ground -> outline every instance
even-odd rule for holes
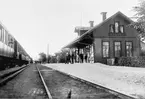
[[[110,66],[99,63],[89,64],[91,63],[84,63],[82,64],[68,64],[70,65],[62,64],[45,64],[45,66],[51,67],[51,68],[59,70],[71,75],[75,76],[82,79],[95,83],[103,86],[120,92],[134,97],[142,99],[145,98],[145,68],[126,67],[120,66]]]

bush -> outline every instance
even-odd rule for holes
[[[140,56],[136,57],[121,57],[118,62],[119,65],[124,66],[138,67],[145,67],[145,56]]]
[[[140,56],[145,56],[145,51],[141,51]]]
[[[123,57],[125,56],[121,57],[118,61],[118,65],[123,66],[131,66],[131,57]]]
[[[145,67],[145,56],[141,56],[137,57],[133,57],[132,60],[132,67]]]

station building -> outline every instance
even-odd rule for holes
[[[74,40],[64,47],[65,48],[70,48],[71,51],[75,53],[75,55],[82,53],[83,55],[87,54],[88,56],[88,62],[96,62],[107,63],[107,59],[116,59],[122,56],[128,56],[126,57],[135,56],[139,56],[141,52],[141,46],[145,44],[143,43],[142,43],[138,37],[138,33],[137,33],[136,29],[129,27],[128,25],[133,22],[132,20],[121,12],[120,11],[108,18],[106,18],[106,12],[102,12],[102,22],[99,24],[95,26],[93,26],[93,21],[90,21],[90,27],[77,27],[75,28],[75,32],[77,32],[79,37]]]

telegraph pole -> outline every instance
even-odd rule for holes
[[[47,61],[49,64],[49,44],[47,44]]]

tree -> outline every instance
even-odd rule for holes
[[[50,63],[50,61],[52,57],[52,55],[48,55],[47,58],[47,63]]]
[[[145,1],[144,0],[140,0],[138,6],[133,7],[133,10],[137,13],[135,15],[137,19],[138,22],[142,22],[143,20],[145,23]]]
[[[57,63],[57,61],[56,56],[52,55],[48,55],[47,60],[48,63]]]
[[[49,64],[50,63],[57,63],[57,61],[56,56],[50,56]]]
[[[47,60],[46,54],[42,52],[38,55],[40,56],[39,61],[44,62],[48,61]]]
[[[57,57],[57,62],[61,63],[65,63],[66,59],[66,53],[68,53],[68,50],[62,50],[59,52],[55,53],[56,59]]]
[[[139,35],[138,35],[141,40],[144,41],[145,41],[145,1],[144,0],[140,0],[138,5],[134,7],[133,6],[133,11],[134,11],[137,13],[134,15],[137,20],[137,22],[131,23],[130,26],[136,29],[139,33]]]

